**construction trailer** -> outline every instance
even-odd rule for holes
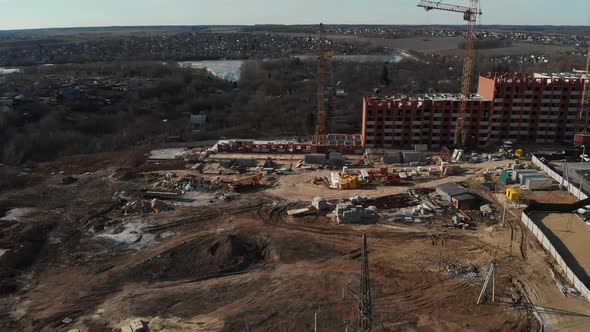
[[[436,191],[439,196],[444,200],[450,203],[452,203],[452,198],[458,196],[465,194],[468,194],[468,190],[465,188],[453,182],[449,182],[441,185],[436,188]]]
[[[456,196],[452,197],[452,204],[455,208],[463,210],[475,210],[479,209],[479,199],[478,199],[474,196],[470,194],[463,194]]]
[[[538,177],[528,178],[526,180],[526,184],[525,184],[528,190],[534,191],[539,190],[549,190],[553,189],[553,188],[556,183],[553,179],[548,177],[542,176]]]
[[[324,165],[327,163],[327,159],[325,154],[319,154],[313,153],[315,154],[309,154],[305,155],[305,163],[307,164]]]
[[[399,153],[393,153],[387,154],[383,156],[383,163],[388,164],[402,164],[402,157],[401,153],[397,152]]]
[[[532,172],[530,173],[520,173],[518,177],[518,183],[522,185],[526,184],[527,177],[528,178],[541,177],[542,175],[538,172]]]
[[[523,173],[538,173],[538,170],[532,169],[514,169],[511,174],[511,180],[514,182],[518,182],[519,180],[519,175]]]

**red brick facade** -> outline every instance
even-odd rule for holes
[[[470,96],[465,121],[465,129],[469,132],[470,142],[482,146],[503,140],[532,143],[572,143],[584,81],[579,74],[528,74],[516,73],[505,75],[486,73],[480,75],[477,95]],[[363,96],[363,116],[362,135],[364,146],[371,148],[410,148],[417,144],[427,144],[433,148],[452,144],[459,105],[459,96],[455,94],[424,94],[415,96],[393,95]]]

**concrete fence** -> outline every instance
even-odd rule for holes
[[[574,183],[570,183],[567,178],[566,180],[559,174],[547,165],[540,160],[536,155],[532,155],[532,163],[551,177],[561,185],[565,187],[570,193],[581,200],[587,199],[588,197],[584,192],[580,193],[579,187]]]
[[[590,302],[590,290],[586,284],[582,280],[587,279],[587,276],[580,273],[577,262],[568,264],[568,261],[562,257],[567,256],[564,252],[560,253],[555,244],[550,240],[551,234],[546,234],[544,230],[537,225],[527,214],[526,211],[522,213],[522,221],[536,237],[541,244],[554,258],[565,273],[568,279],[586,300]]]

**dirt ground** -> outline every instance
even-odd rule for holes
[[[423,182],[413,185],[388,186],[368,187],[355,190],[333,190],[323,185],[314,185],[312,182],[315,177],[325,177],[330,175],[330,171],[321,170],[309,172],[301,172],[281,178],[278,185],[266,192],[269,194],[283,199],[292,200],[310,200],[314,197],[319,196],[329,199],[334,199],[347,198],[357,193],[369,197],[376,197],[399,194],[417,188],[433,188],[439,185],[449,182],[463,182],[480,175],[488,169],[492,169],[500,166],[504,166],[510,161],[491,161],[486,163],[476,164],[467,164],[461,165],[469,172],[456,176],[444,177],[433,181]]]
[[[537,213],[531,216],[533,218],[537,218],[543,222],[567,247],[581,266],[587,271],[590,271],[590,254],[587,249],[590,238],[590,226],[586,225],[584,221],[575,213]]]
[[[75,327],[85,331],[111,331],[130,319],[139,318],[149,321],[151,331],[244,331],[247,322],[251,331],[303,331],[312,329],[313,317],[317,313],[319,331],[336,331],[344,328],[344,320],[356,325],[355,299],[349,294],[342,299],[342,287],[359,288],[361,233],[368,236],[372,306],[376,321],[386,331],[526,331],[539,329],[539,324],[533,317],[525,299],[526,293],[535,304],[547,303],[547,312],[558,299],[555,295],[558,290],[548,271],[551,259],[519,224],[517,210],[511,211],[505,227],[480,225],[474,230],[394,224],[383,218],[375,225],[338,225],[321,213],[299,218],[287,217],[286,210],[308,206],[311,198],[319,194],[329,198],[350,197],[350,191],[330,191],[307,182],[320,172],[310,172],[278,177],[274,188],[242,192],[237,199],[205,206],[179,206],[173,211],[124,216],[121,201],[113,198],[113,193],[123,190],[131,197],[153,183],[153,175],[120,176],[121,166],[132,167],[130,173],[142,169],[132,162],[90,172],[70,173],[77,181],[67,185],[61,184],[59,176],[54,175],[33,187],[0,193],[0,212],[4,213],[16,207],[35,208],[11,221],[0,221],[0,248],[6,252],[1,256],[0,331],[67,331]],[[565,302],[580,305],[571,315],[554,310],[554,327],[582,325],[587,303],[568,298]],[[489,290],[481,305],[475,304],[491,261],[495,258],[498,264],[496,302],[491,302]],[[446,182],[469,179],[506,162],[491,162],[470,166],[470,173],[418,185],[425,188]],[[409,187],[381,187],[361,194],[374,197],[407,191]],[[71,324],[61,323],[65,317],[73,319]]]
[[[524,190],[520,192],[521,194],[521,199],[525,201],[531,200],[540,203],[570,204],[576,202],[577,198],[565,191],[560,190],[542,191],[524,191]]]

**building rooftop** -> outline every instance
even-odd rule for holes
[[[402,102],[409,102],[432,101],[459,101],[462,95],[458,93],[431,93],[429,94],[418,94],[412,95],[402,94],[380,95],[375,95],[367,96],[368,99],[372,101]],[[467,97],[469,101],[489,101],[489,99],[479,95],[475,94],[471,94]]]
[[[437,189],[442,191],[449,195],[450,196],[456,196],[465,194],[469,193],[467,189],[453,182],[449,182],[441,185],[437,187]]]
[[[579,70],[575,70],[571,72],[551,73],[522,73],[518,72],[508,73],[498,73],[494,72],[480,73],[481,77],[489,78],[504,79],[511,79],[515,80],[524,79],[581,79],[589,77],[588,73],[585,71]]]
[[[466,194],[462,194],[455,196],[453,196],[453,199],[459,201],[464,201],[473,200],[476,198],[472,195],[467,193]]]

